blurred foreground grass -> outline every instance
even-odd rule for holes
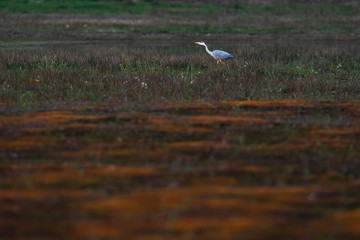
[[[155,239],[201,239],[269,239],[302,239],[359,240],[360,178],[359,120],[360,114],[360,103],[348,102],[297,100],[277,100],[272,101],[242,101],[196,102],[184,104],[159,104],[146,109],[123,109],[117,104],[102,104],[75,106],[55,110],[27,111],[8,113],[0,118],[0,215],[7,220],[0,221],[1,239]]]

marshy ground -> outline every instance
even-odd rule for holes
[[[247,4],[225,1],[220,5],[213,1],[197,1],[197,5],[186,1],[169,2],[165,1],[126,2],[108,1],[2,1],[0,5],[0,100],[0,239],[285,239],[359,239],[360,201],[360,111],[359,5],[353,2],[324,4],[314,1],[310,4],[290,4],[280,1],[261,1],[256,4]],[[211,49],[223,49],[237,57],[219,66],[204,51],[191,42],[205,40]]]

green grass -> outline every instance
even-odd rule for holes
[[[82,102],[108,102],[150,104],[166,101],[172,102],[206,100],[212,101],[227,100],[243,100],[247,99],[258,100],[283,99],[357,100],[360,92],[359,82],[360,76],[360,53],[347,50],[316,50],[301,48],[280,47],[262,48],[230,49],[235,56],[241,56],[229,61],[224,65],[218,65],[201,49],[195,54],[187,51],[174,53],[169,57],[168,50],[154,49],[145,50],[131,49],[125,51],[113,48],[102,50],[94,49],[83,51],[49,50],[0,50],[0,83],[0,102],[25,106],[42,106],[63,104],[67,105],[78,104]]]
[[[150,14],[154,11],[171,11],[175,10],[179,12],[194,12],[194,5],[192,4],[157,2],[140,2],[136,3],[116,1],[111,2],[103,1],[74,1],[66,0],[68,1],[51,0],[49,1],[4,1],[0,3],[0,8],[10,13],[70,13],[111,15],[134,14],[143,14],[145,15]],[[200,4],[195,6],[196,11],[214,11],[218,9],[218,6],[213,4]]]
[[[5,21],[0,24],[0,31],[3,40],[7,33],[14,31],[28,33],[51,33],[67,37],[81,33],[139,33],[229,33],[252,34],[304,33],[359,34],[359,20],[360,6],[320,4],[230,4],[199,3],[195,4],[182,2],[152,1],[129,2],[115,1],[60,1],[56,0],[42,1],[6,1],[0,2],[0,12],[6,16]],[[109,18],[113,19],[101,23],[100,21]],[[87,28],[82,27],[88,21]],[[45,22],[38,21],[44,19],[48,20]],[[50,17],[43,14],[50,14]],[[127,20],[125,23],[120,20]],[[119,21],[114,23],[114,19]]]
[[[224,33],[227,39],[232,34],[286,34],[310,36],[328,34],[343,34],[349,37],[359,33],[359,6],[314,4],[217,4],[213,2],[192,4],[187,2],[145,1],[134,3],[118,1],[42,1],[0,1],[0,11],[6,17],[0,23],[0,46],[13,49],[0,49],[0,101],[25,106],[32,106],[112,101],[122,103],[132,102],[143,103],[166,101],[224,100],[245,99],[279,99],[298,98],[349,100],[356,100],[359,93],[359,51],[328,49],[317,50],[302,48],[273,47],[225,49],[238,56],[224,66],[218,66],[199,47],[194,55],[194,49],[168,49],[155,48],[147,50],[136,49],[143,41],[147,46],[153,46],[146,34],[164,34],[171,39],[186,37],[190,41],[209,33],[218,34],[217,39]],[[46,50],[23,50],[17,49],[24,41],[32,44],[45,43],[50,39],[56,43],[81,39],[118,39],[119,35],[124,39],[137,39],[132,49],[92,49],[88,51]],[[236,35],[232,35],[231,39],[239,40]],[[179,34],[190,34],[185,37]],[[286,39],[280,40],[286,43]]]
[[[196,4],[176,2],[177,3],[162,1],[146,1],[134,3],[132,2],[112,1],[66,0],[62,1],[58,0],[43,0],[35,1],[17,0],[13,1],[7,0],[3,0],[0,4],[0,10],[10,13],[15,13],[19,14],[28,13],[65,13],[88,14],[116,15],[129,14],[138,14],[151,15],[157,11],[171,12],[171,14],[188,16],[187,15],[207,14],[209,12],[228,11],[232,11],[240,15],[251,15],[264,13],[273,14],[278,16],[282,16],[296,13],[297,16],[310,15],[321,15],[330,14],[334,16],[355,16],[359,14],[356,7],[345,5],[324,5],[302,4],[275,4],[271,5],[253,4],[214,4],[200,3]]]

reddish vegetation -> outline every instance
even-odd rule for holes
[[[61,239],[298,239],[358,239],[360,235],[356,222],[360,221],[359,121],[360,103],[344,103],[283,100],[259,102],[255,101],[181,104],[160,106],[141,112],[114,112],[111,105],[90,106],[64,111],[27,112],[20,114],[3,116],[0,121],[0,231],[4,239],[33,239],[38,238]]]

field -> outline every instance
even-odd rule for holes
[[[1,1],[0,9],[0,239],[292,239],[359,239],[360,201],[360,58],[359,41],[360,5],[355,2],[317,1],[290,4],[285,1],[199,1],[195,4],[190,1]],[[200,47],[192,42],[204,40],[211,49],[223,49],[236,57],[219,65]]]

